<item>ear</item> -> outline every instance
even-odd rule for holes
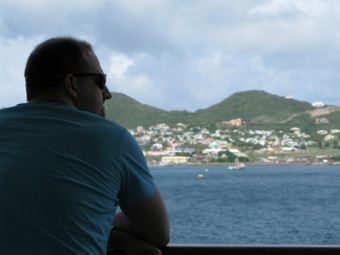
[[[67,74],[64,79],[64,85],[65,89],[69,96],[71,96],[73,98],[77,98],[78,96],[78,86],[77,86],[75,77],[71,74]]]

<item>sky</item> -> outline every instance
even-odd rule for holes
[[[25,90],[24,70],[27,58],[36,45],[49,38],[59,36],[72,36],[86,40],[92,44],[104,71],[108,76],[107,85],[110,91],[123,93],[142,103],[165,110],[182,110],[193,111],[206,108],[222,101],[237,92],[252,90],[262,90],[275,95],[284,96],[291,96],[297,100],[311,102],[322,102],[329,105],[340,105],[339,89],[340,77],[340,0],[141,0],[70,0],[66,1],[54,0],[0,0],[0,108],[15,105],[26,101]]]

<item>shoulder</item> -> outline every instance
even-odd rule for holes
[[[129,136],[130,132],[123,126],[114,121],[104,118],[89,112],[79,110],[73,106],[65,104],[45,102],[43,103],[24,103],[11,107],[0,110],[0,114],[4,117],[13,119],[14,118],[19,121],[28,119],[35,123],[38,119],[40,123],[47,124],[51,123],[56,124],[60,127],[64,127],[80,129],[84,131],[88,130],[90,132],[98,134],[102,133],[104,135],[113,134],[121,136]]]

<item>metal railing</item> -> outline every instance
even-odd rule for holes
[[[340,245],[207,245],[203,245],[198,244],[192,245],[180,245],[172,244],[162,249],[163,255],[317,255],[321,255],[340,254]],[[120,251],[108,251],[106,255],[123,255],[124,253]]]

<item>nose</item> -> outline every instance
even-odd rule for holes
[[[103,97],[105,100],[108,100],[112,98],[112,95],[107,86],[106,85],[102,91]]]

